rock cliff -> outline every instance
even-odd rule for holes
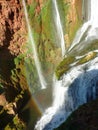
[[[93,130],[91,129],[96,130],[98,129],[98,122],[97,124],[98,116],[98,107],[97,103],[98,105],[98,100],[96,100],[91,102],[90,102],[81,106],[75,111],[73,112],[67,120],[66,123],[64,123],[58,128],[54,130],[66,130],[64,129],[69,130],[84,130],[82,129],[87,130]]]
[[[24,104],[29,100],[30,96],[30,95],[26,79],[24,75],[23,68],[21,68],[21,66],[23,67],[24,62],[20,59],[20,62],[17,64],[14,60],[19,61],[17,58],[18,57],[24,53],[24,50],[21,48],[24,46],[26,39],[27,32],[26,29],[24,20],[24,16],[22,6],[21,1],[17,0],[2,0],[4,1],[0,1],[0,44],[0,123],[0,128],[3,129],[5,128],[7,124],[13,120],[15,118],[17,123],[22,121],[19,118],[18,120],[18,115],[15,117],[16,115],[21,106],[24,106]],[[23,100],[25,94],[27,97],[24,102],[26,102],[25,103],[21,103]],[[26,125],[22,125],[18,127],[23,127]],[[13,122],[13,126],[15,125]]]
[[[36,68],[34,61],[34,58],[30,42],[28,38],[28,34],[24,11],[23,9],[22,0],[0,0],[0,118],[3,122],[9,116],[9,120],[3,124],[2,128],[10,129],[11,124],[7,126],[7,125],[11,120],[14,128],[15,125],[16,129],[18,128],[16,121],[18,117],[18,125],[20,121],[21,123],[21,118],[19,116],[19,112],[25,105],[31,97],[31,93],[35,93],[41,88],[38,82],[38,78]],[[54,11],[51,0],[26,0],[27,9],[32,30],[33,30],[34,38],[38,53],[41,64],[42,70],[48,85],[51,85],[52,77],[55,68],[57,67],[57,70],[61,69],[60,70],[59,78],[64,73],[66,68],[61,73],[62,61],[58,68],[57,66],[62,59],[61,56],[61,50],[60,46],[57,42],[57,38],[56,34],[57,34],[55,25],[53,11]],[[68,49],[72,42],[76,32],[82,24],[84,20],[82,14],[82,0],[57,0],[58,6],[59,11],[63,29],[65,42],[66,44],[66,48]],[[65,57],[64,66],[65,62],[69,64],[74,61],[74,57],[66,59]],[[23,129],[25,126],[24,122],[19,129]],[[80,62],[84,62],[85,58]],[[29,87],[30,89],[32,91],[29,91]]]

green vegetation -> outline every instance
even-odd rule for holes
[[[17,114],[13,119],[4,129],[5,130],[26,130],[26,124],[20,119],[19,118]]]
[[[11,69],[11,80],[13,84],[13,85],[16,89],[17,91],[18,89],[21,90],[21,89],[24,90],[29,89],[29,87],[32,93],[33,93],[38,90],[40,89],[40,85],[38,81],[39,81],[37,73],[35,64],[33,58],[31,51],[28,49],[29,51],[28,50],[27,54],[21,54],[19,55],[14,59],[15,67],[12,71]]]
[[[78,59],[76,59],[74,55],[72,56],[70,55],[63,59],[63,61],[61,61],[61,62],[57,67],[55,71],[55,74],[58,80],[59,80],[61,76],[69,70],[70,70],[71,66],[71,64],[76,63],[74,62],[78,62],[74,65],[76,66],[81,65],[88,62],[89,61],[93,59],[97,56],[97,52],[88,52],[87,54],[82,57]]]
[[[22,114],[22,110],[30,99],[31,97],[31,96],[28,90],[24,91],[23,90],[16,96],[15,96],[14,100],[9,103],[7,102],[4,104],[6,105],[0,106],[0,128],[4,130],[26,130],[26,125],[24,120],[24,116]]]
[[[25,57],[26,56],[21,54],[19,55],[14,59],[15,67],[12,71],[11,69],[11,80],[14,88],[15,86],[16,90],[21,89],[19,90],[24,89],[22,90],[28,89],[28,87],[26,77],[25,63],[24,59]]]
[[[93,59],[97,56],[97,53],[95,52],[90,52],[92,53],[87,53],[89,54],[85,56],[78,61],[76,65],[80,65],[85,63]]]
[[[75,57],[73,56],[69,56],[65,58],[63,59],[65,60],[61,61],[61,62],[57,67],[55,73],[58,80],[60,79],[60,77],[70,69],[70,64],[74,62],[75,61]]]
[[[81,50],[77,50],[77,46],[75,46],[73,50],[70,54],[66,54],[68,55],[62,60],[64,61],[61,61],[59,65],[57,67],[55,71],[55,74],[58,80],[59,80],[62,75],[68,71],[71,67],[70,65],[76,62],[78,62],[74,65],[76,66],[84,64],[88,62],[96,57],[97,57],[98,53],[94,51],[97,50],[98,46],[98,44],[96,40],[94,41],[90,43],[85,45]],[[77,59],[76,58],[77,56],[81,56],[81,58]]]
[[[38,75],[37,72],[36,67],[33,60],[30,58],[26,58],[25,60],[25,64],[26,74],[27,82],[32,93],[33,93],[40,89],[41,87],[39,81]]]
[[[54,19],[53,12],[52,2],[53,1],[49,0],[43,4],[40,11],[38,12],[36,12],[37,7],[40,8],[40,7],[35,1],[35,5],[31,4],[31,8],[32,8],[36,9],[34,10],[35,14],[34,13],[33,17],[29,17],[30,18],[31,26],[37,50],[41,64],[43,72],[46,78],[46,80],[49,80],[51,78],[47,76],[50,76],[52,74],[55,67],[61,59],[60,60],[61,55],[61,51],[58,46],[56,42],[56,33],[57,33],[55,29]],[[25,64],[26,64],[26,68],[28,73],[26,74],[28,78],[31,87],[31,85],[33,82],[33,88],[34,90],[37,89],[37,90],[41,87],[39,86],[40,85],[36,86],[38,80],[37,76],[38,77],[36,73],[36,69],[33,58],[30,59],[30,62],[28,58],[27,57]],[[30,42],[28,42],[29,46],[27,47],[28,49],[28,53],[32,54],[32,58],[33,56],[32,51],[34,51],[30,49],[31,45]],[[63,20],[64,19],[63,17],[64,13],[64,9],[62,12],[61,10],[62,16]],[[29,11],[30,9],[28,11],[29,15],[29,16],[32,15],[32,12]],[[62,5],[62,4],[60,6],[60,10]],[[31,76],[30,78],[29,73]],[[30,53],[29,50],[30,50],[31,50]],[[28,72],[31,72],[31,75],[30,73]],[[59,2],[61,3],[63,2]],[[57,54],[58,52],[58,56]],[[47,65],[48,63],[48,67]],[[32,69],[31,67],[32,65]],[[30,82],[32,82],[31,84]]]
[[[28,15],[29,13],[29,18],[32,19],[34,17],[35,13],[36,2],[33,3],[33,2],[29,5],[27,5]]]

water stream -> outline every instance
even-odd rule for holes
[[[35,43],[32,32],[30,25],[30,24],[27,11],[26,6],[25,0],[22,0],[23,5],[25,14],[25,17],[27,25],[29,38],[32,45],[33,52],[34,56],[34,59],[36,67],[38,74],[41,86],[42,89],[45,89],[47,84],[42,73],[40,62],[38,56],[38,54],[36,48]]]
[[[54,9],[53,7],[54,11],[54,15],[55,23],[57,31],[57,36],[59,40],[60,41],[58,41],[61,46],[62,54],[63,57],[65,53],[65,44],[63,31],[61,22],[60,15],[58,9],[57,0],[52,0],[53,5]]]
[[[79,30],[78,30],[76,35],[74,39],[72,44],[71,45],[69,49],[69,53],[73,48],[73,47],[77,45],[77,44],[81,44],[81,40],[84,39],[85,42],[86,40],[86,42],[90,40],[94,40],[92,39],[96,40],[94,39],[98,40],[98,35],[97,37],[98,33],[98,12],[97,14],[98,10],[98,1],[96,0],[91,0],[87,1],[83,1],[84,6],[86,3],[87,5],[87,10],[86,8],[87,17],[86,15],[87,19],[86,21],[82,26]]]

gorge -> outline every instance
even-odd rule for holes
[[[98,19],[97,15],[98,0],[30,0],[4,0],[4,2],[0,1],[0,16],[1,20],[0,23],[0,58],[0,116],[0,128],[7,130],[9,129],[28,130],[73,130],[74,128],[78,130],[84,129],[85,130],[87,125],[83,121],[83,124],[80,128],[75,122],[75,117],[73,117],[74,113],[79,113],[79,117],[77,117],[77,122],[81,120],[82,115],[81,114],[82,109],[86,111],[84,115],[85,116],[88,110],[91,114],[93,110],[97,112],[98,86]],[[98,119],[96,113],[96,121],[91,115],[87,116],[87,121],[92,120],[91,126],[95,125]],[[89,128],[89,130],[95,130],[98,128],[97,124],[96,126]],[[92,103],[95,106],[92,109]]]

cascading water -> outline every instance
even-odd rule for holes
[[[98,58],[95,58],[95,59],[84,65],[81,65],[77,67],[73,67],[67,74],[63,76],[61,81],[55,81],[55,85],[57,85],[53,87],[59,87],[59,89],[61,91],[54,91],[55,95],[54,97],[54,101],[52,107],[48,108],[42,117],[40,121],[38,121],[36,126],[35,129],[36,130],[52,130],[57,127],[63,122],[64,122],[71,113],[81,105],[85,103],[94,99],[98,98],[98,85],[97,87],[98,81]],[[86,67],[87,69],[87,70],[85,69]],[[58,89],[54,89],[57,90],[59,90]]]
[[[98,98],[98,58],[96,55],[96,58],[76,67],[76,60],[75,63],[71,64],[71,69],[68,71],[63,75],[61,80],[60,81],[56,81],[56,79],[53,83],[54,91],[53,90],[54,95],[54,99],[53,104],[50,108],[49,107],[43,115],[42,117],[37,123],[35,127],[35,130],[53,130],[53,129],[58,127],[61,123],[65,121],[70,114],[81,105],[97,98]],[[97,30],[98,26],[98,17],[96,16],[96,12],[98,12],[98,0],[90,0],[89,3],[90,6],[88,11],[89,11],[88,15],[90,15],[90,19],[85,23],[83,25],[79,30],[73,42],[71,47],[70,47],[69,51],[76,45],[82,43],[85,48],[86,40],[88,44],[90,39],[98,39],[98,34]],[[85,39],[85,43],[81,41]],[[97,48],[96,47],[96,52],[98,52]],[[79,58],[81,59],[82,57],[81,55]],[[77,59],[77,58],[77,54],[75,58]]]
[[[40,82],[42,89],[45,89],[47,84],[46,83],[43,75],[41,69],[40,61],[39,60],[38,55],[35,44],[34,39],[32,35],[32,33],[30,25],[27,11],[26,6],[25,0],[22,0],[23,5],[25,14],[25,17],[27,25],[28,30],[29,38],[32,44],[32,47],[34,55],[34,59],[37,70]]]
[[[58,36],[57,36],[59,40],[60,46],[61,44],[62,56],[64,56],[65,52],[65,44],[63,31],[61,23],[61,21],[58,9],[57,0],[52,0],[53,6],[54,7],[53,10],[54,8],[54,13],[55,23],[57,31]]]
[[[86,12],[87,11],[88,18],[87,19],[87,20],[83,25],[78,31],[75,38],[74,39],[72,44],[69,49],[69,51],[72,50],[73,47],[78,44],[81,43],[82,37],[84,40],[84,42],[86,42],[92,39],[93,40],[97,39],[98,41],[98,35],[97,37],[98,31],[98,18],[97,20],[98,14],[96,12],[98,11],[97,7],[98,9],[98,1],[96,0],[92,0],[88,1],[84,1],[83,3],[85,4],[85,2],[88,2],[87,6],[88,5]]]

